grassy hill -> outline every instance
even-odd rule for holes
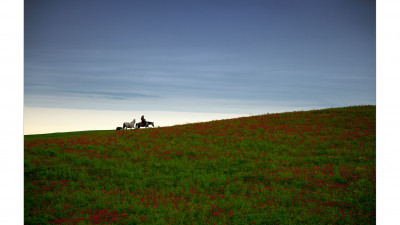
[[[167,127],[120,131],[95,131],[25,136],[24,147],[24,211],[26,224],[111,224],[324,224],[376,224],[376,106],[358,106],[341,108],[272,114]]]

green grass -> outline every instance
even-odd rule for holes
[[[376,106],[356,106],[351,107],[273,114],[159,128],[119,131],[94,131],[25,136],[24,170],[25,174],[24,199],[25,224],[32,224],[183,224],[376,224],[376,163],[375,158]]]

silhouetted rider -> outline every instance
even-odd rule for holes
[[[144,115],[142,115],[141,120],[142,124],[145,126],[146,125],[146,121],[144,117]]]

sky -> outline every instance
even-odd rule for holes
[[[95,0],[70,0],[66,1],[36,0],[24,2],[24,102],[25,124],[35,119],[30,112],[38,109],[44,115],[54,114],[53,109],[69,109],[80,110],[89,119],[95,114],[105,111],[110,114],[103,119],[109,123],[102,129],[116,129],[109,124],[118,116],[111,111],[123,111],[132,113],[112,124],[117,125],[134,117],[138,120],[145,111],[160,112],[146,119],[166,125],[178,124],[185,120],[194,121],[188,113],[198,113],[197,121],[205,121],[214,115],[216,119],[223,115],[229,117],[357,105],[376,105],[376,13],[375,0],[339,0],[331,1],[309,0],[252,0],[248,1],[226,0],[214,1],[202,0],[196,1],[156,0],[142,1],[120,0],[113,1]],[[187,120],[184,113],[176,120],[165,117],[163,112],[187,113]],[[93,124],[87,123],[87,127],[82,127],[82,123],[76,123],[76,129],[89,129]],[[27,127],[31,132],[35,134],[35,128]],[[58,132],[51,129],[41,132]]]

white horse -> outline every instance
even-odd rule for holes
[[[124,122],[123,125],[123,129],[128,128],[134,128],[135,127],[135,123],[136,121],[134,118],[132,122]]]

